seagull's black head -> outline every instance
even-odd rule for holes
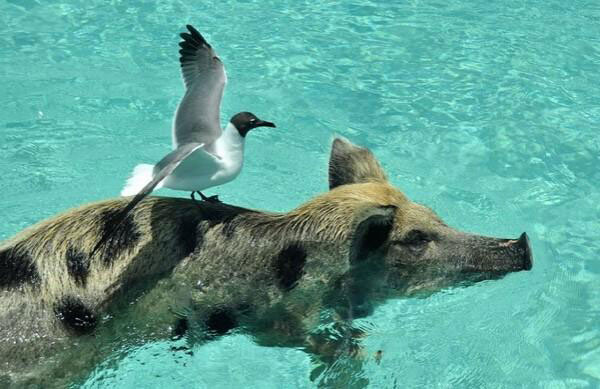
[[[233,116],[230,121],[235,127],[238,131],[241,136],[245,137],[248,132],[252,129],[258,127],[264,126],[269,127],[276,127],[274,123],[261,120],[253,114],[249,112],[240,112]]]

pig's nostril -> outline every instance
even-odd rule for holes
[[[518,239],[516,243],[522,248],[524,249],[528,249],[530,248],[530,244],[528,236],[525,232],[523,232]]]
[[[531,270],[533,261],[531,248],[529,239],[527,234],[524,231],[519,238],[516,244],[523,249],[523,270]]]

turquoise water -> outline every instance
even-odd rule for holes
[[[203,32],[226,63],[229,79],[223,106],[224,117],[246,109],[278,124],[277,130],[257,130],[248,137],[245,169],[237,180],[216,190],[223,200],[243,206],[273,210],[288,210],[327,188],[326,171],[329,144],[334,132],[372,149],[387,170],[393,182],[415,200],[430,205],[452,226],[484,234],[514,237],[527,230],[532,242],[535,261],[533,270],[463,288],[445,290],[428,298],[391,301],[357,324],[369,330],[364,345],[368,353],[385,350],[381,364],[366,362],[364,372],[373,387],[592,388],[600,385],[600,4],[596,1],[352,1],[320,2],[296,1],[222,1],[209,5],[187,1],[84,1],[0,0],[0,172],[2,185],[0,239],[8,238],[23,228],[75,205],[116,195],[135,163],[157,161],[169,150],[172,113],[182,93],[177,56],[177,34],[190,22]],[[235,335],[195,348],[193,355],[170,353],[171,342],[155,343],[121,353],[98,368],[84,386],[88,388],[169,387],[196,388],[231,387],[282,388],[309,387],[310,359],[299,350],[258,347],[247,336]],[[185,196],[164,190],[158,194]]]

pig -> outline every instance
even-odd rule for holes
[[[329,190],[290,211],[281,213],[253,210],[223,203],[199,202],[180,198],[148,197],[115,228],[115,216],[127,205],[127,198],[111,199],[86,205],[33,225],[0,245],[0,387],[59,387],[83,381],[99,363],[114,355],[115,350],[164,339],[185,343],[174,352],[193,352],[193,346],[236,331],[251,334],[257,345],[302,348],[315,363],[310,378],[321,386],[367,386],[368,380],[359,374],[365,356],[360,346],[364,331],[351,325],[354,319],[370,315],[375,307],[390,299],[429,294],[446,287],[500,278],[507,273],[532,269],[532,254],[527,233],[510,240],[465,233],[446,225],[434,211],[410,200],[389,182],[385,172],[371,151],[338,137],[332,143],[329,165]],[[342,360],[346,361],[343,374],[328,374]],[[100,238],[111,234],[102,247],[90,255]]]

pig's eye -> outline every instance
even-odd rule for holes
[[[420,246],[426,244],[432,240],[426,233],[420,230],[412,230],[407,233],[402,242],[407,245],[416,246]]]

